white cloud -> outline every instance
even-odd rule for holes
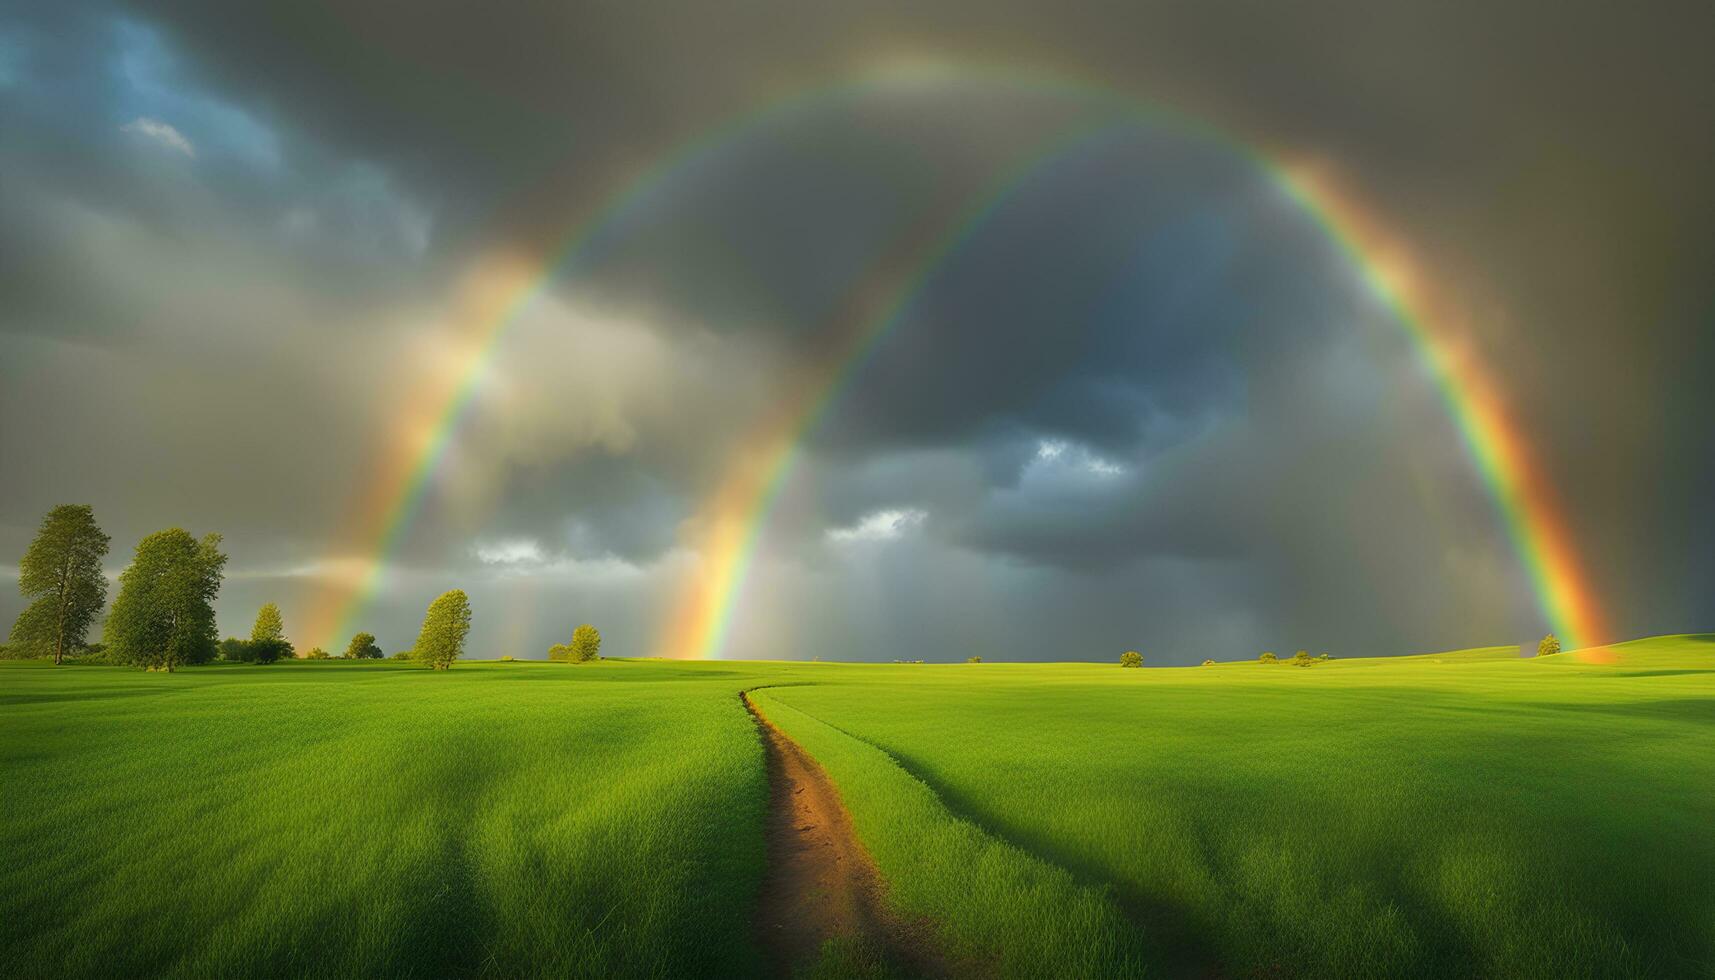
[[[191,158],[196,157],[196,148],[182,133],[169,123],[149,117],[140,117],[121,126],[121,131],[147,138],[167,148]]]
[[[845,527],[828,529],[826,533],[828,540],[838,543],[893,540],[918,527],[927,519],[927,512],[919,509],[904,508],[900,509],[884,509],[868,514],[852,525]]]
[[[540,564],[545,557],[542,547],[537,541],[525,538],[518,538],[485,543],[478,542],[473,549],[474,556],[484,564],[497,565]]]
[[[1048,465],[1082,472],[1101,477],[1111,477],[1121,475],[1127,471],[1123,465],[1097,455],[1086,446],[1059,439],[1045,439],[1039,441],[1033,463],[1039,466]]]

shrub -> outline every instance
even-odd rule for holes
[[[1315,658],[1318,661],[1326,662],[1332,659],[1331,655],[1324,651]]]
[[[255,658],[254,653],[248,641],[235,637],[228,637],[221,641],[218,647],[218,659],[234,662],[253,662]]]
[[[982,663],[982,657],[974,655],[967,658],[965,662],[968,663],[973,664]]]
[[[1543,638],[1539,643],[1537,650],[1537,656],[1548,656],[1557,654],[1561,652],[1561,645],[1559,640],[1554,634],[1550,633]]]
[[[588,624],[583,624],[574,629],[571,644],[554,644],[549,648],[548,655],[550,660],[564,662],[587,662],[599,659],[599,649],[601,638],[598,629]]]
[[[352,638],[343,656],[347,659],[379,659],[383,657],[383,652],[377,644],[374,635],[367,632],[358,632]]]
[[[313,647],[306,655],[306,659],[315,660],[326,660],[331,658],[325,649],[318,647]]]
[[[1277,656],[1272,652],[1264,651],[1259,658],[1259,662],[1266,663],[1273,663],[1277,661]]]
[[[514,657],[510,655],[502,655],[499,659],[503,662],[510,662],[514,661]]]
[[[1210,666],[1215,665],[1216,662],[1212,659],[1206,659],[1202,662],[1201,666]]]
[[[389,658],[397,661],[402,660],[410,660],[415,658],[415,653],[411,650],[398,651]]]
[[[1138,651],[1127,651],[1121,655],[1119,662],[1121,667],[1126,668],[1140,668],[1143,664],[1143,657]]]
[[[1314,662],[1306,650],[1299,650],[1292,659],[1291,663],[1296,666],[1307,666]]]

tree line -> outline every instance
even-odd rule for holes
[[[279,607],[270,601],[260,608],[248,640],[218,637],[213,603],[222,584],[227,556],[220,550],[222,536],[211,533],[199,538],[176,526],[147,536],[138,543],[131,564],[119,575],[119,592],[106,619],[100,643],[87,640],[106,603],[108,583],[101,566],[112,540],[97,524],[90,505],[60,505],[48,513],[19,564],[19,590],[28,603],[11,628],[4,655],[19,658],[51,657],[56,665],[73,656],[163,671],[218,660],[268,664],[298,656],[287,636]],[[463,656],[472,620],[471,600],[463,590],[453,588],[436,598],[428,607],[414,648],[394,655],[396,659],[413,659],[438,670],[446,669]],[[556,644],[549,649],[550,660],[584,662],[599,659],[600,633],[587,623],[574,630],[571,644]],[[346,659],[380,659],[384,655],[372,633],[357,632],[342,655]],[[330,659],[319,646],[306,654],[306,659]]]

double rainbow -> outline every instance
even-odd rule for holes
[[[1130,101],[1099,86],[1036,74],[958,66],[911,73],[908,84],[984,82],[1111,104],[1124,116],[1172,124],[1231,149],[1286,192],[1318,224],[1388,307],[1436,381],[1440,396],[1496,506],[1546,621],[1569,649],[1607,639],[1602,607],[1581,567],[1567,521],[1523,433],[1511,420],[1491,375],[1465,340],[1456,317],[1438,301],[1400,246],[1373,216],[1313,171],[1297,170],[1198,121]],[[1029,178],[1102,133],[1083,130],[1055,141],[1014,166],[973,202],[910,228],[826,327],[827,352],[753,425],[691,528],[699,566],[654,646],[656,656],[720,657],[764,528],[798,460],[802,443],[830,412],[860,366],[889,334],[946,259],[982,228],[985,219]],[[313,635],[331,644],[367,606],[423,503],[511,323],[555,278],[591,256],[604,233],[668,182],[755,127],[822,100],[847,98],[900,80],[885,74],[800,91],[735,117],[664,156],[581,223],[547,262],[501,262],[478,273],[461,322],[462,367],[403,414],[403,432],[353,513],[343,540],[357,541],[366,555],[357,574],[332,581],[311,616]]]

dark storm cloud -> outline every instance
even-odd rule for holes
[[[0,339],[6,339],[3,545],[15,553],[37,515],[59,499],[95,497],[122,541],[166,521],[219,525],[256,576],[230,590],[240,606],[289,586],[340,545],[326,539],[435,341],[457,273],[501,246],[547,254],[641,169],[702,133],[725,132],[615,219],[515,330],[404,550],[396,588],[375,616],[402,635],[445,573],[482,574],[500,604],[524,567],[613,609],[619,634],[644,643],[681,530],[755,416],[821,355],[846,312],[900,288],[877,264],[924,228],[963,213],[1015,164],[1109,113],[1103,99],[973,79],[821,99],[734,130],[721,122],[806,85],[895,63],[981,61],[1088,78],[1118,94],[1199,116],[1285,157],[1332,162],[1459,298],[1553,480],[1625,633],[1691,628],[1714,570],[1707,490],[1715,444],[1707,268],[1715,261],[1715,80],[1701,41],[1715,31],[1708,5],[1486,4],[1168,4],[525,5],[253,4],[41,5],[0,14]],[[767,539],[777,569],[810,568],[801,630],[853,631],[886,618],[890,643],[971,641],[1028,654],[1023,621],[1050,623],[1079,651],[1148,636],[1190,652],[1199,634],[1235,646],[1288,632],[1383,648],[1478,642],[1537,627],[1500,527],[1414,357],[1307,218],[1278,199],[1251,164],[1201,138],[1147,125],[1104,132],[1027,178],[931,278],[819,428]],[[892,507],[928,514],[911,536],[864,552],[825,548],[824,533]],[[20,410],[74,384],[89,392],[77,409],[25,427]],[[921,584],[964,577],[938,607]],[[779,635],[757,633],[758,650],[791,652]]]

